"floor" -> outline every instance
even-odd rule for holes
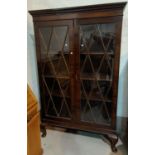
[[[125,148],[120,140],[118,141],[117,146],[118,150],[117,153],[112,153],[109,145],[106,143],[97,135],[85,132],[79,132],[75,134],[58,130],[47,130],[47,136],[41,139],[42,141],[42,146],[44,151],[43,155],[127,155],[127,152]]]

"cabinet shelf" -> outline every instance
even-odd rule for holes
[[[80,75],[80,79],[83,80],[91,80],[104,81],[112,81],[112,78],[111,77],[96,73],[81,73]]]
[[[93,94],[87,96],[87,99],[82,93],[81,96],[82,101],[83,100],[87,100],[88,99],[90,101],[100,101],[109,102],[107,103],[112,102],[112,99],[108,98],[109,97],[104,97],[102,98],[98,95],[94,94],[96,93],[91,93]],[[55,97],[63,97],[63,95],[59,92],[55,90],[54,92],[51,92],[51,95]],[[68,93],[64,93],[65,97],[66,98],[70,98],[70,95]]]
[[[70,79],[70,77],[66,75],[42,75],[43,77],[48,78],[61,79]]]
[[[85,100],[88,99],[90,101],[99,101],[112,102],[112,99],[107,98],[109,97],[105,97],[101,98],[98,94],[97,96],[94,92],[93,94],[89,95],[86,97],[82,94],[81,95],[81,99]]]
[[[88,51],[90,52],[86,51],[81,51],[80,54],[86,55],[90,54],[88,55],[104,55],[106,53],[103,51]],[[108,55],[114,56],[114,52],[107,52]]]

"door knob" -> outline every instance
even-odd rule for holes
[[[70,52],[71,55],[73,55],[73,52]]]

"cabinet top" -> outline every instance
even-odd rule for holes
[[[51,15],[53,14],[54,15],[58,14],[71,13],[92,11],[108,11],[119,10],[123,10],[127,2],[118,2],[120,3],[115,3],[99,4],[95,5],[81,6],[77,7],[61,8],[52,9],[38,10],[32,10],[28,12],[33,16],[46,15],[50,14]]]

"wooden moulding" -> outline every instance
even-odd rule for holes
[[[83,6],[78,7],[64,8],[51,9],[41,10],[32,10],[28,12],[33,16],[33,20],[36,21],[46,21],[53,20],[70,19],[78,19],[85,18],[102,17],[118,16],[122,16],[123,14],[123,9],[126,4],[126,2],[121,2],[123,3],[115,3],[103,4]]]
[[[39,15],[37,16],[42,15],[44,14],[45,15],[49,14],[52,15],[60,14],[69,13],[83,12],[92,11],[90,12],[95,11],[105,11],[114,10],[112,11],[117,10],[122,10],[125,6],[127,2],[122,2],[120,3],[115,3],[99,4],[95,5],[81,6],[75,7],[63,8],[51,9],[39,10],[29,11],[30,14],[34,16]]]

